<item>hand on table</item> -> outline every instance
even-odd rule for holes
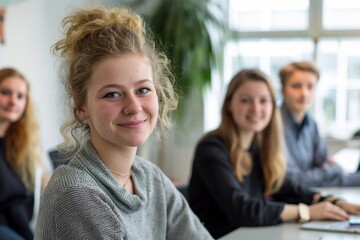
[[[354,204],[349,203],[344,200],[338,200],[336,203],[337,207],[338,206],[348,213],[348,214],[353,215],[360,215],[360,205]]]
[[[324,202],[317,203],[309,206],[310,210],[310,219],[313,220],[326,220],[345,221],[349,219],[349,217],[347,211],[336,205],[335,205],[328,201],[324,201]]]

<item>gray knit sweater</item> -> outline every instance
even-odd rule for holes
[[[132,239],[136,240],[147,239],[159,240],[164,239],[213,239],[190,209],[184,197],[176,189],[171,182],[161,171],[158,167],[150,162],[139,157],[136,158],[132,167],[132,176],[136,194],[132,195],[123,189],[102,162],[89,141],[85,145],[76,158],[67,165],[61,166],[56,169],[42,196],[39,215],[34,238],[39,240],[82,239]]]

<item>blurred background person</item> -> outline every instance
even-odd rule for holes
[[[333,160],[329,153],[325,142],[320,135],[315,121],[308,112],[316,93],[316,88],[320,75],[318,68],[313,63],[306,61],[288,63],[280,69],[279,74],[282,87],[283,103],[281,107],[282,120],[283,122],[286,147],[286,158],[288,163],[287,172],[287,176],[295,182],[310,186],[360,186],[360,172],[349,174],[345,174],[343,169]]]
[[[9,68],[4,68],[0,70],[0,239],[33,239],[33,232],[30,226],[30,222],[33,216],[36,169],[43,169],[43,161],[40,155],[40,141],[38,131],[38,125],[32,103],[29,84],[25,77],[15,69]]]

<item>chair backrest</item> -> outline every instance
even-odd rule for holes
[[[35,170],[35,175],[34,194],[34,200],[33,215],[31,220],[29,224],[30,224],[30,227],[34,233],[35,229],[35,228],[40,205],[42,179],[43,171],[41,167],[36,167]]]
[[[183,195],[186,199],[187,201],[188,199],[188,186],[187,184],[183,184],[178,186],[177,187],[177,188]]]
[[[355,139],[360,139],[360,129],[358,130],[353,134],[352,138]]]
[[[69,160],[67,158],[67,153],[62,152],[57,149],[55,149],[50,151],[49,152],[49,156],[51,161],[53,165],[54,170],[55,169],[59,166],[61,165],[68,164]]]

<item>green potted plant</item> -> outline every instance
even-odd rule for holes
[[[162,0],[153,15],[148,20],[148,24],[154,33],[168,56],[172,62],[173,71],[176,79],[175,86],[181,95],[177,112],[178,121],[182,119],[182,115],[185,107],[185,100],[192,94],[198,94],[202,100],[203,90],[211,84],[212,72],[216,69],[220,70],[222,61],[221,57],[222,55],[222,41],[215,43],[212,38],[212,34],[220,34],[224,37],[226,30],[225,19],[220,5],[211,0]],[[209,29],[212,29],[211,34]]]
[[[218,70],[221,74],[222,68],[222,63],[223,45],[227,32],[227,26],[223,10],[220,5],[212,0],[160,0],[158,6],[147,20],[147,24],[159,42],[157,43],[165,52],[171,61],[171,65],[175,76],[175,86],[180,95],[179,104],[175,116],[177,128],[174,131],[173,139],[168,139],[157,144],[157,164],[165,171],[167,164],[165,161],[166,152],[172,151],[172,147],[176,146],[176,150],[179,154],[173,152],[171,153],[182,159],[182,167],[186,166],[185,161],[189,161],[190,156],[181,157],[181,149],[186,149],[194,145],[190,140],[194,141],[203,130],[203,114],[192,114],[193,112],[200,113],[203,111],[203,94],[206,88],[210,86],[213,72]],[[188,154],[192,151],[184,150]]]

